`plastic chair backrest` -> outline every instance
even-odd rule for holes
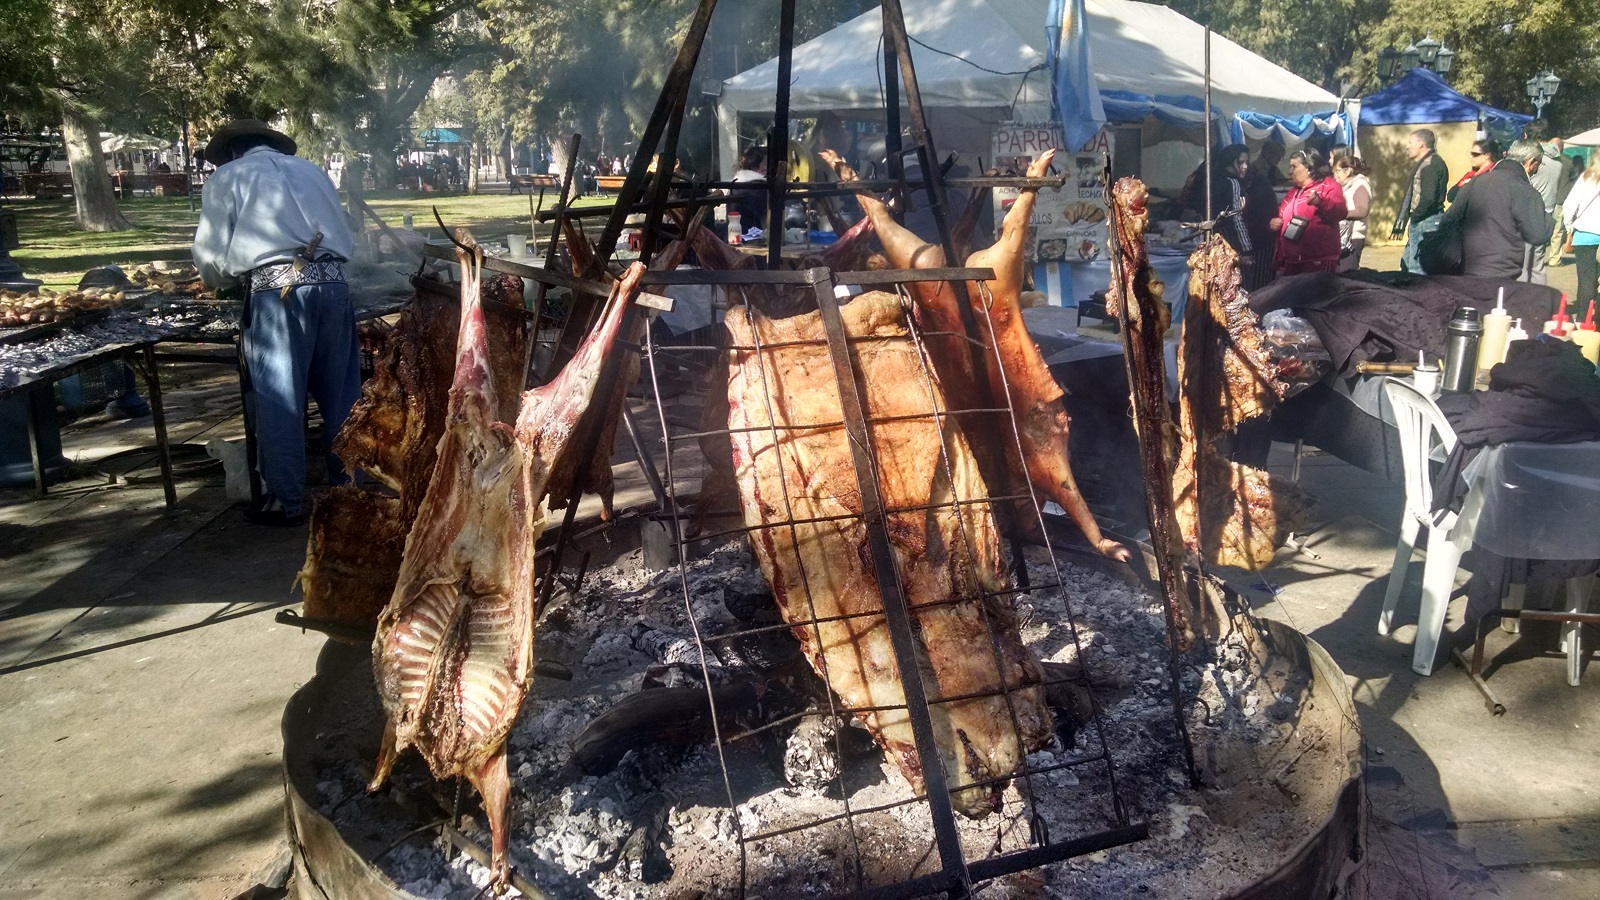
[[[1442,446],[1444,454],[1452,452],[1458,442],[1452,427],[1432,399],[1409,382],[1393,378],[1387,378],[1384,388],[1394,414],[1399,434],[1404,476],[1406,514],[1414,517],[1424,524],[1432,527],[1433,487],[1429,461],[1435,446]]]

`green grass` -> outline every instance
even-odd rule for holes
[[[44,281],[47,287],[58,289],[75,287],[85,270],[113,263],[127,267],[157,260],[188,260],[199,213],[190,213],[187,197],[135,198],[121,201],[120,208],[134,229],[122,232],[102,234],[77,230],[72,199],[11,201],[8,205],[16,211],[21,248],[11,253],[29,277]],[[448,227],[466,226],[484,241],[504,241],[505,235],[527,231],[530,196],[499,194],[470,195],[396,194],[367,197],[369,203],[387,225],[399,229],[407,212],[411,212],[415,229],[437,235],[432,209],[436,206]],[[602,205],[611,201],[600,198],[582,198],[576,206]],[[546,194],[544,208],[554,207],[554,194]]]

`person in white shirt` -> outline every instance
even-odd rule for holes
[[[1568,228],[1566,251],[1574,254],[1578,277],[1573,309],[1580,318],[1586,313],[1589,302],[1600,298],[1600,266],[1597,262],[1597,251],[1600,247],[1600,155],[1596,155],[1574,183],[1563,204],[1564,220]]]
[[[1346,155],[1339,158],[1334,165],[1334,174],[1343,191],[1347,209],[1346,219],[1340,224],[1341,255],[1337,271],[1354,271],[1360,268],[1360,261],[1364,249],[1372,191],[1369,175],[1370,169],[1360,158]]]
[[[360,393],[360,360],[353,308],[343,268],[353,253],[354,239],[333,185],[321,167],[295,156],[295,141],[258,120],[237,120],[217,131],[202,156],[218,169],[205,185],[201,217],[192,253],[201,277],[213,288],[241,287],[247,296],[242,326],[242,377],[246,377],[246,412],[258,445],[254,464],[261,477],[263,492],[246,511],[246,519],[260,524],[292,526],[302,524],[305,475],[304,415],[308,393],[316,401],[322,417],[324,449],[328,450]],[[333,483],[349,481],[337,457],[327,452],[328,472]]]

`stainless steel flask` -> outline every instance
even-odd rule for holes
[[[1470,392],[1475,388],[1476,364],[1483,327],[1479,311],[1472,307],[1464,306],[1458,308],[1447,326],[1444,379],[1441,390],[1449,392]]]

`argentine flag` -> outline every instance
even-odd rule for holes
[[[1045,27],[1047,38],[1047,64],[1051,76],[1053,105],[1057,117],[1063,126],[1066,153],[1074,152],[1086,144],[1105,124],[1106,116],[1094,77],[1088,42],[1085,0],[1050,0]]]

